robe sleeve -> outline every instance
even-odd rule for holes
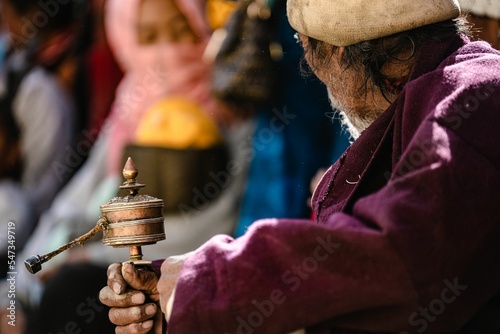
[[[262,220],[252,225],[244,236],[238,239],[222,236],[215,237],[205,244],[186,262],[178,280],[169,331],[173,333],[283,333],[306,327],[308,333],[336,333],[375,332],[422,333],[453,332],[460,328],[491,298],[500,290],[500,268],[495,258],[500,252],[500,152],[500,140],[496,127],[500,124],[499,99],[497,95],[472,112],[435,113],[423,121],[393,167],[391,178],[383,188],[357,200],[350,213],[334,213],[321,223],[299,220]],[[455,117],[461,117],[460,125]]]

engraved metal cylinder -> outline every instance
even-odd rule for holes
[[[107,221],[107,227],[103,232],[103,244],[108,246],[119,247],[141,246],[155,243],[165,239],[163,208],[163,201],[147,195],[136,195],[123,198],[116,198],[101,206],[101,214]]]

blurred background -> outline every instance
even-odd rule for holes
[[[117,190],[123,179],[121,171],[127,158],[132,156],[139,170],[138,182],[147,184],[141,192],[164,200],[166,241],[144,248],[146,258],[152,260],[192,251],[216,234],[242,235],[252,223],[261,218],[284,218],[313,219],[309,202],[315,186],[325,169],[338,159],[351,142],[330,105],[325,87],[312,75],[303,61],[302,51],[286,18],[286,0],[0,0],[0,198],[1,310],[0,333],[103,333],[115,331],[107,318],[107,309],[97,300],[98,292],[106,283],[107,264],[128,260],[127,250],[102,246],[100,234],[84,246],[66,252],[44,265],[44,269],[36,275],[28,274],[22,263],[29,256],[50,251],[93,228],[100,216],[99,206],[116,196],[124,196]],[[495,0],[460,0],[464,13],[475,26],[475,36],[499,48],[500,2]],[[10,285],[7,272],[15,273],[15,294],[9,298]],[[7,321],[12,300],[15,304],[15,327]]]

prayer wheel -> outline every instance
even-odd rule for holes
[[[150,263],[142,259],[142,246],[154,244],[165,239],[163,208],[163,200],[151,196],[138,194],[139,189],[146,185],[135,182],[138,172],[133,160],[129,157],[123,170],[123,175],[126,180],[120,188],[129,191],[129,194],[123,197],[116,197],[100,206],[101,216],[96,225],[91,231],[52,252],[41,256],[37,254],[25,260],[25,265],[28,271],[33,274],[41,270],[43,264],[60,253],[78,244],[82,244],[98,232],[103,230],[103,245],[117,247],[129,247],[130,253],[130,261],[138,265]]]

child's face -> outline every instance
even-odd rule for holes
[[[179,10],[173,0],[142,0],[140,5],[137,23],[138,40],[139,44],[152,44],[165,43],[188,42],[195,43],[197,39],[183,14]]]

